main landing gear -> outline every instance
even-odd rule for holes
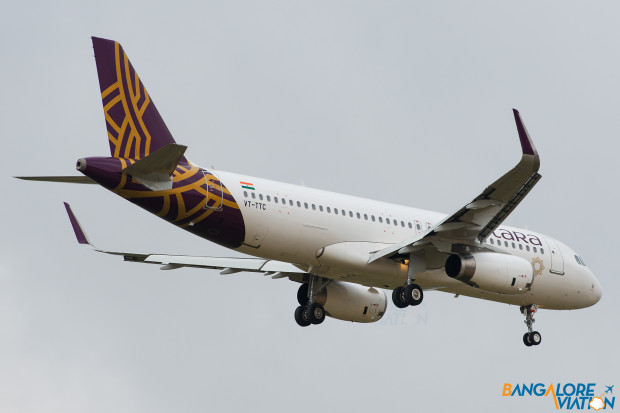
[[[408,306],[417,306],[422,302],[423,298],[423,292],[421,287],[414,283],[410,283],[410,284],[403,286],[398,287],[392,291],[392,300],[396,307],[400,308],[404,308]]]
[[[526,317],[525,323],[529,331],[523,335],[523,341],[526,346],[539,345],[541,342],[542,338],[541,334],[537,331],[533,331],[532,325],[536,320],[532,317],[538,309],[538,305],[529,305],[525,306],[521,306],[520,309],[521,313]]]
[[[302,284],[298,290],[297,297],[300,306],[295,309],[294,316],[297,324],[303,327],[309,326],[311,324],[319,325],[325,320],[325,311],[322,305],[316,302],[316,297],[319,292],[329,284],[330,280],[326,280],[319,285],[321,278],[310,274],[310,279],[308,283]]]
[[[398,287],[393,290],[392,299],[396,307],[400,308],[404,308],[408,306],[416,306],[422,303],[423,297],[423,292],[421,287],[414,283],[416,275],[426,271],[426,261],[424,251],[420,251],[409,254],[406,285]]]

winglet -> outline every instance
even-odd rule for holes
[[[524,155],[528,155],[539,156],[536,149],[522,120],[519,111],[513,108],[513,111],[522,149]]]
[[[69,204],[65,202],[64,203],[67,212],[72,226],[76,237],[79,244],[92,246],[74,214]]]

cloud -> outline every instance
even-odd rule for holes
[[[604,408],[605,407],[605,403],[604,402],[601,398],[597,397],[594,397],[589,404],[590,407],[595,410],[599,410]]]

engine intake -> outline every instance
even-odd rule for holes
[[[453,254],[446,260],[445,269],[447,275],[471,286],[485,291],[503,294],[522,294],[530,290],[534,280],[533,268],[531,264],[523,258],[511,255],[487,252],[467,254]]]

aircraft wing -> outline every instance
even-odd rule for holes
[[[221,274],[230,274],[240,272],[255,272],[270,275],[274,278],[281,278],[288,277],[295,274],[305,274],[306,272],[289,263],[279,261],[256,258],[237,258],[194,256],[171,255],[161,254],[149,254],[109,251],[96,248],[89,240],[68,203],[64,203],[67,212],[75,234],[79,244],[87,246],[96,251],[113,255],[118,255],[123,256],[125,261],[146,263],[162,265],[161,270],[168,270],[186,267],[213,269],[221,270]]]
[[[369,262],[398,253],[403,254],[413,252],[430,243],[442,252],[450,253],[452,244],[467,244],[474,245],[478,244],[488,237],[508,216],[531,190],[541,177],[538,173],[540,162],[538,154],[518,111],[513,109],[516,124],[522,149],[522,158],[516,166],[490,185],[479,195],[456,212],[432,228],[425,234],[410,238],[379,251],[371,255]]]

